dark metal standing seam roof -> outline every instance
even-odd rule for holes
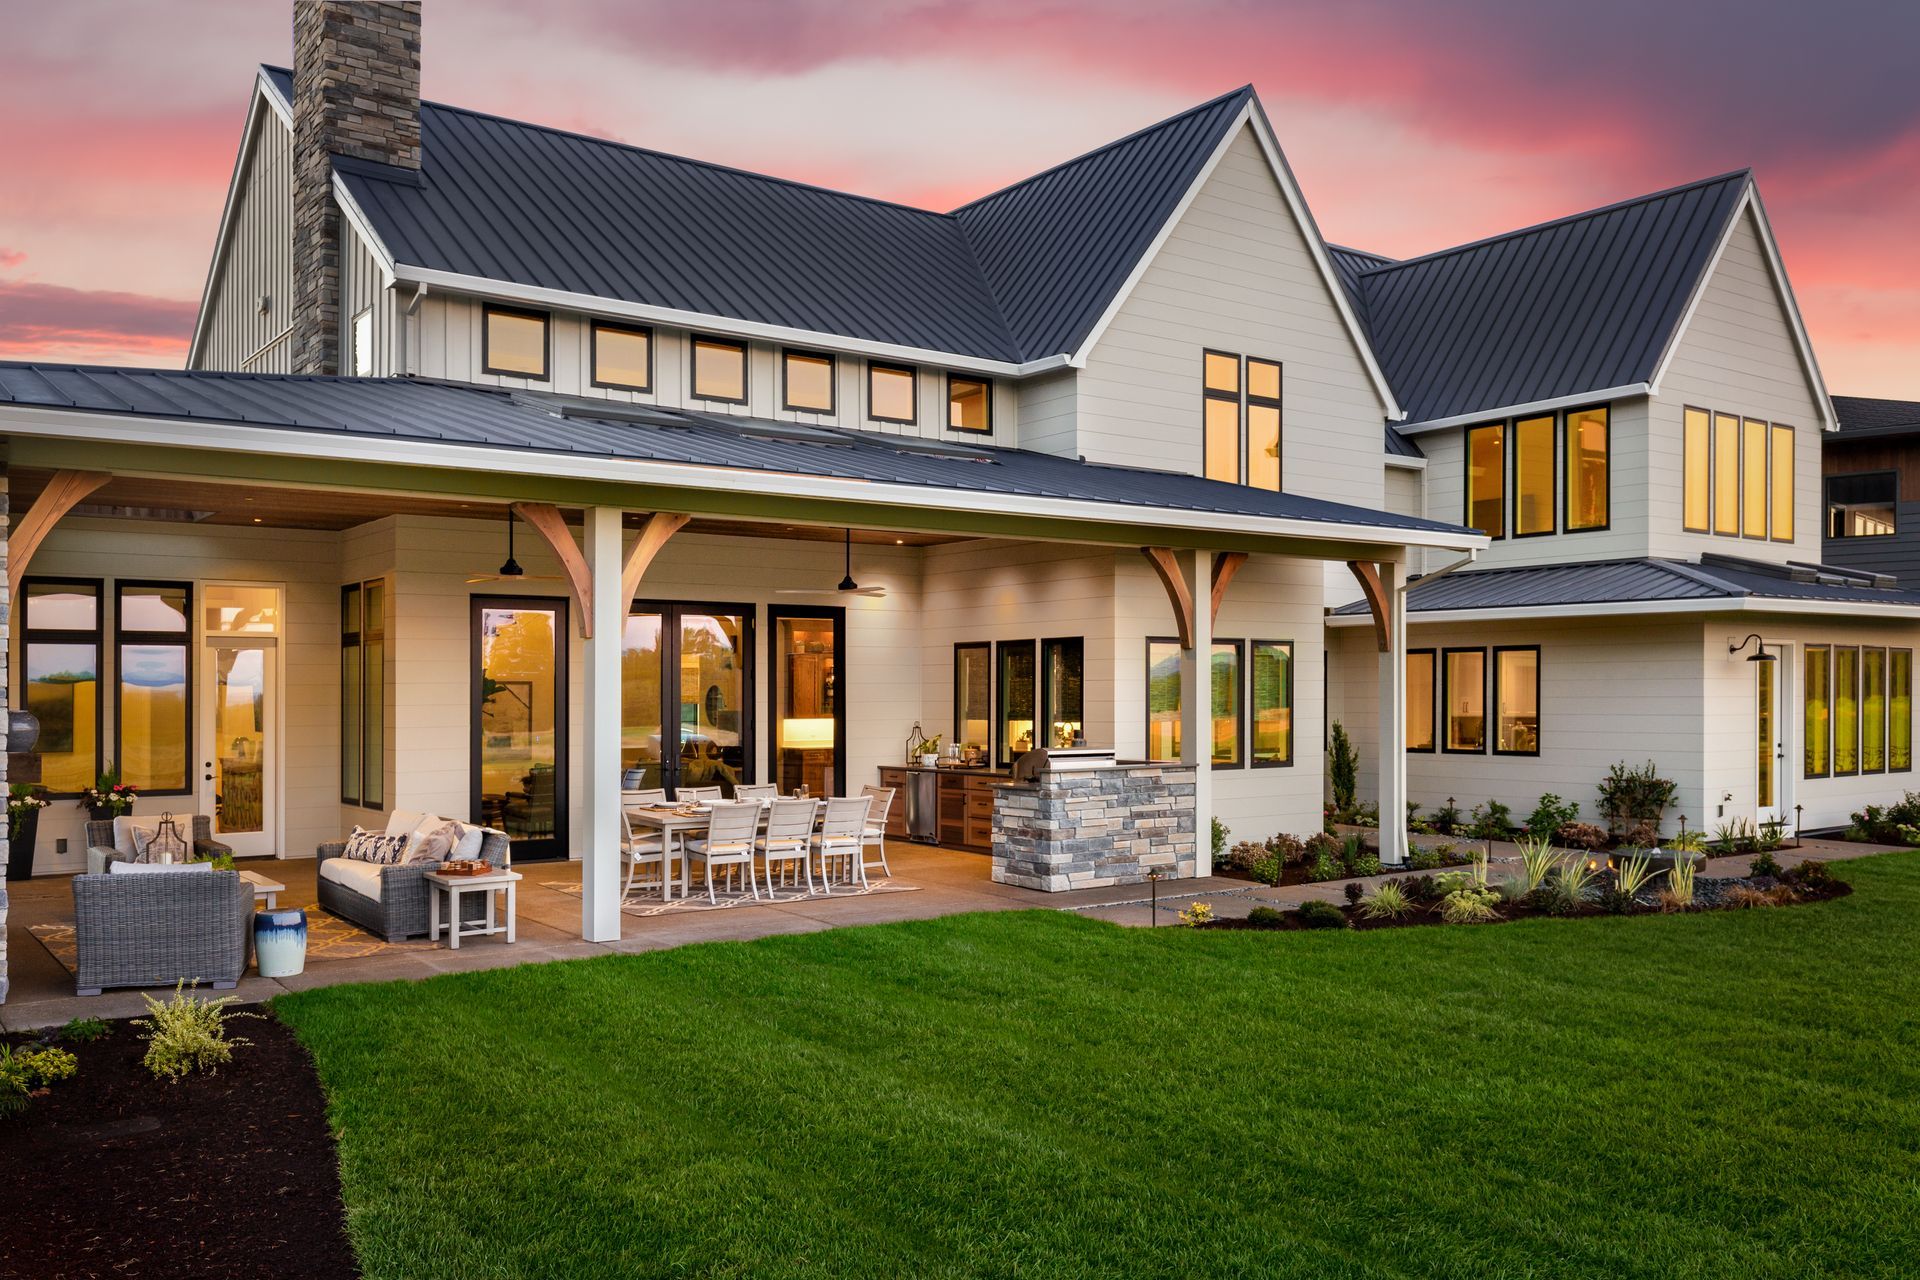
[[[1751,175],[1742,170],[1416,259],[1355,271],[1375,352],[1410,422],[1417,423],[1650,381]]]
[[[1786,566],[1729,564],[1727,557],[1714,557],[1711,562],[1696,564],[1660,559],[1635,559],[1461,571],[1425,583],[1416,579],[1407,590],[1410,613],[1462,610],[1508,610],[1571,605],[1752,598],[1832,602],[1838,604],[1885,604],[1920,607],[1920,592],[1874,587],[1860,575],[1850,584],[1844,571],[1832,570],[1816,573],[1807,566],[1789,576]],[[1335,609],[1336,616],[1367,613],[1364,601]]]
[[[439,381],[62,366],[0,362],[0,405],[94,412],[576,456],[738,469],[745,485],[756,472],[806,475],[979,493],[1083,501],[1213,516],[1268,518],[1411,532],[1468,533],[1458,526],[1180,474],[1095,464],[1022,450],[971,446],[674,409],[656,409]]]
[[[1833,395],[1831,400],[1840,431],[1840,438],[1920,434],[1920,401],[1912,401]]]
[[[422,169],[418,172],[338,159],[335,170],[397,264],[752,322],[1013,363],[1072,353],[1090,332],[1253,92],[1249,85],[944,215],[430,102],[422,103]],[[276,91],[291,100],[290,72],[263,68]]]
[[[1397,260],[1384,256],[1329,243],[1327,248],[1337,276],[1353,310],[1364,328],[1366,327],[1366,300],[1360,284],[1360,276],[1364,272],[1393,264]]]

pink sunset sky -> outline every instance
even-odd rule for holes
[[[429,98],[942,210],[1250,80],[1258,89],[1323,231],[1332,241],[1406,257],[1734,168],[1754,168],[1831,391],[1920,399],[1920,5],[1910,0],[1607,0],[1603,3],[1365,0],[1323,4],[948,0],[638,3],[603,0],[428,2],[423,87]],[[257,64],[290,61],[290,11],[286,0],[14,1],[0,67],[0,358],[177,366],[184,355]]]

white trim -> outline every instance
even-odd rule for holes
[[[1251,127],[1291,212],[1302,231],[1325,284],[1374,385],[1388,419],[1396,422],[1406,418],[1350,305],[1314,219],[1256,96],[1249,99],[1181,200],[1069,362],[1073,368],[1084,368],[1091,352],[1172,233],[1243,127]]]
[[[395,263],[391,254],[374,233],[372,226],[344,183],[337,171],[332,176],[332,192],[345,220],[364,243],[382,271],[382,288],[391,289],[396,283]]]
[[[263,67],[256,72],[256,83],[271,107],[291,132],[294,125],[291,102],[281,97],[276,86]]]
[[[769,495],[969,512],[987,509],[998,515],[1148,526],[1184,531],[1401,547],[1484,548],[1489,542],[1483,535],[1282,518],[1194,512],[1038,495],[1004,494],[690,464],[558,454],[431,441],[368,438],[334,433],[0,405],[0,431],[43,438],[153,445],[333,461],[346,460],[738,493],[744,487]]]
[[[259,72],[256,82],[220,221],[185,366],[190,369],[197,367],[210,328],[216,285],[224,279],[223,263],[234,231],[234,222],[246,179],[250,171],[263,114],[262,103],[267,104],[291,132],[292,121],[270,88],[265,72]],[[293,301],[290,297],[286,302],[290,307]]]
[[[1472,608],[1426,611],[1408,610],[1409,628],[1429,624],[1473,622],[1523,623],[1540,620],[1594,617],[1625,617],[1741,613],[1811,615],[1895,620],[1920,619],[1920,605],[1897,606],[1871,603],[1750,597],[1600,602],[1527,607],[1523,613],[1498,609]],[[1326,621],[1329,627],[1372,626],[1370,613],[1353,615],[1330,615]]]
[[[984,359],[928,349],[869,341],[830,334],[495,280],[396,263],[394,279],[487,299],[609,318],[634,320],[738,338],[755,339],[783,345],[801,345],[845,354],[1015,379],[1069,367],[1069,357],[1060,354],[1022,363]]]
[[[1754,180],[1749,176],[1739,201],[1723,229],[1713,254],[1694,286],[1689,302],[1657,363],[1649,391],[1656,396],[1674,358],[1726,250],[1746,213],[1751,211],[1773,283],[1780,298],[1823,430],[1834,431],[1840,429],[1814,351]]]
[[[1653,387],[1646,383],[1636,383],[1495,408],[1420,422],[1399,425],[1396,429],[1404,436],[1430,433],[1454,427],[1492,422],[1506,418],[1519,417],[1561,409],[1640,398],[1653,394]]]
[[[1411,457],[1389,454],[1385,456],[1386,465],[1390,467],[1416,471],[1426,471],[1429,462],[1423,457]]]

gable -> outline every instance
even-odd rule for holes
[[[292,225],[292,139],[290,123],[274,106],[264,82],[257,84],[209,269],[187,363],[188,368],[290,373],[293,306]]]

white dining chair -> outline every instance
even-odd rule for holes
[[[676,800],[683,801],[711,802],[723,799],[723,789],[717,786],[710,787],[680,787],[676,789]]]
[[[739,784],[734,787],[734,798],[738,801],[764,802],[778,799],[778,790],[774,784]]]
[[[623,805],[621,813],[621,861],[627,872],[621,896],[623,900],[632,895],[638,880],[644,888],[647,880],[641,876],[642,868],[658,868],[662,900],[670,896],[670,867],[665,833],[636,834],[630,819],[627,807]]]
[[[890,808],[896,797],[896,789],[868,784],[862,787],[862,795],[871,798],[873,803],[862,834],[862,848],[863,870],[878,866],[887,877],[891,875],[887,860],[885,846],[886,825]],[[878,850],[878,862],[865,861],[865,849],[868,845]]]
[[[810,845],[818,810],[817,802],[806,799],[775,799],[768,809],[763,834],[755,843],[764,864],[769,899],[776,898],[774,876],[775,864],[781,864],[782,882],[789,886],[794,884],[794,866],[796,862],[804,877],[807,895],[813,892],[810,852]]]
[[[687,877],[691,878],[691,859],[703,863],[706,890],[710,903],[716,902],[712,872],[716,866],[727,868],[744,867],[747,881],[755,899],[760,897],[758,882],[754,875],[755,845],[761,817],[761,807],[756,803],[715,800],[711,806],[708,828],[704,835],[689,837],[684,843],[684,852],[689,861]]]
[[[870,796],[827,799],[819,830],[813,838],[813,855],[817,859],[825,892],[830,895],[834,863],[844,863],[847,883],[857,882],[863,887],[867,884],[863,862],[863,839],[868,815],[873,802]]]

